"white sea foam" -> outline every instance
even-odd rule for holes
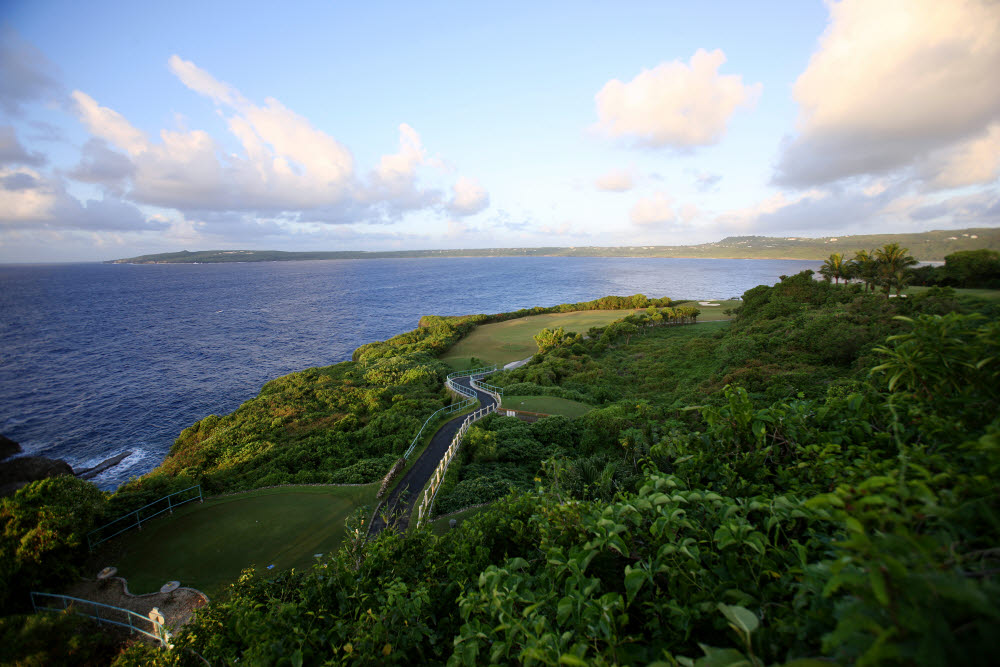
[[[102,489],[111,490],[125,482],[131,477],[144,474],[153,468],[159,462],[149,460],[161,457],[160,453],[146,447],[137,446],[132,449],[132,453],[116,465],[94,477],[91,481]],[[98,464],[108,457],[104,457],[92,463],[90,467]]]

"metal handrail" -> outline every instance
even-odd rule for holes
[[[164,646],[170,648],[170,633],[162,624],[130,610],[70,596],[30,591],[32,605],[35,613],[40,611],[63,612],[67,610],[95,619],[99,624],[108,623],[128,628],[132,631],[141,633],[159,642]],[[109,610],[124,615],[126,622],[110,618],[108,614],[101,616],[101,609]],[[44,606],[43,597],[61,601],[62,607],[54,607]],[[150,626],[153,631],[148,631],[136,626],[133,622],[133,618]],[[77,608],[79,604],[86,605],[93,608],[94,614],[87,613]]]
[[[195,500],[204,501],[200,484],[164,496],[144,506],[123,515],[87,533],[88,548],[92,551],[94,547],[132,528],[137,528],[141,529],[142,523],[168,511],[172,513],[174,508]],[[127,518],[135,514],[135,523],[128,525],[114,533],[95,541],[91,539],[93,535]],[[164,501],[167,500],[167,507],[146,517],[140,517],[140,512]],[[187,492],[197,488],[197,495],[179,502],[172,502],[173,497]]]
[[[472,406],[478,400],[475,391],[467,389],[463,386],[453,382],[456,378],[472,376],[478,376],[483,377],[498,370],[496,365],[465,371],[457,371],[449,374],[446,378],[446,385],[448,389],[467,398],[461,402],[447,406],[436,411],[427,418],[412,440],[410,445],[403,455],[404,460],[408,458],[419,442],[425,428],[443,414],[451,414]]]
[[[497,410],[499,403],[494,403],[470,414],[463,422],[454,436],[451,444],[436,468],[429,483],[429,487],[424,489],[423,499],[417,507],[417,526],[422,525],[426,519],[430,517],[432,509],[442,482],[446,474],[451,461],[456,454],[470,426],[481,418]]]

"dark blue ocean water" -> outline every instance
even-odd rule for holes
[[[809,261],[588,258],[446,258],[181,265],[117,265],[89,264],[0,266],[0,433],[21,443],[27,453],[64,459],[75,468],[88,467],[128,449],[135,454],[94,481],[107,490],[158,465],[181,430],[206,415],[230,413],[269,380],[296,370],[346,361],[357,346],[415,328],[421,315],[491,313],[593,299],[610,294],[684,298],[727,298],[820,263]]]

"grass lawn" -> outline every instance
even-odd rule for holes
[[[568,331],[584,334],[592,327],[601,327],[637,311],[631,310],[615,310],[611,311],[585,311],[537,315],[480,326],[457,343],[442,356],[442,360],[457,370],[467,369],[473,356],[487,363],[505,364],[530,357],[536,353],[538,348],[532,337],[544,328],[551,329],[561,327]],[[719,306],[702,306],[696,302],[685,302],[702,310],[698,320],[710,321],[730,318],[722,311],[740,304],[736,301],[716,300]]]
[[[545,396],[504,396],[502,406],[513,410],[522,410],[530,412],[537,412],[552,415],[561,415],[571,418],[579,417],[594,408],[589,405],[575,401],[557,397]]]
[[[345,532],[345,520],[356,507],[373,503],[378,484],[357,487],[311,486],[266,489],[208,500],[204,504],[192,503],[180,509],[172,516],[159,519],[109,542],[120,556],[115,564],[134,594],[154,592],[171,579],[206,592],[211,597],[217,596],[247,567],[254,565],[259,573],[265,572],[268,565],[274,565],[274,571],[308,567],[315,561],[314,554],[330,552],[339,548]]]
[[[674,305],[688,305],[696,307],[701,311],[697,321],[704,322],[730,320],[731,316],[725,314],[724,310],[736,308],[742,305],[742,301],[738,300],[724,300],[701,300],[705,303],[718,304],[717,306],[707,306],[702,304],[697,300],[678,302]]]

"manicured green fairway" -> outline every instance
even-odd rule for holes
[[[732,319],[730,315],[725,314],[725,310],[736,308],[743,304],[738,300],[694,300],[681,303],[677,305],[687,305],[696,307],[701,311],[697,321],[702,322],[726,320]],[[706,304],[719,304],[717,305],[704,305]]]
[[[505,364],[530,357],[537,352],[537,346],[533,339],[534,335],[545,328],[551,329],[561,327],[568,331],[584,334],[592,327],[602,327],[638,310],[613,310],[609,311],[589,311],[536,315],[477,327],[473,332],[461,340],[443,355],[442,360],[454,368],[461,370],[468,369],[472,356],[486,363]],[[740,301],[714,300],[707,303],[720,304],[716,306],[699,305],[697,301],[684,302],[685,305],[692,305],[700,309],[699,321],[714,321],[731,319],[724,311],[739,305]]]
[[[516,410],[521,410],[531,412],[537,412],[552,415],[560,415],[572,418],[581,416],[592,409],[592,406],[579,402],[557,397],[543,396],[504,396],[501,407]]]
[[[243,569],[252,565],[265,574],[269,565],[274,565],[273,571],[310,566],[315,561],[314,554],[330,552],[339,548],[345,532],[345,520],[356,507],[373,502],[377,484],[361,487],[288,487],[268,489],[191,504],[176,512],[174,516],[152,522],[139,531],[130,532],[120,538],[123,555],[117,564],[120,576],[127,578],[132,593],[154,592],[168,580],[176,580],[215,596],[235,580]]]
[[[584,334],[592,327],[605,325],[636,311],[628,310],[588,311],[536,315],[477,327],[473,332],[458,342],[441,359],[456,368],[462,368],[468,365],[469,359],[474,356],[486,362],[504,364],[532,356],[538,349],[532,337],[544,328],[555,328],[562,327],[566,330]]]

